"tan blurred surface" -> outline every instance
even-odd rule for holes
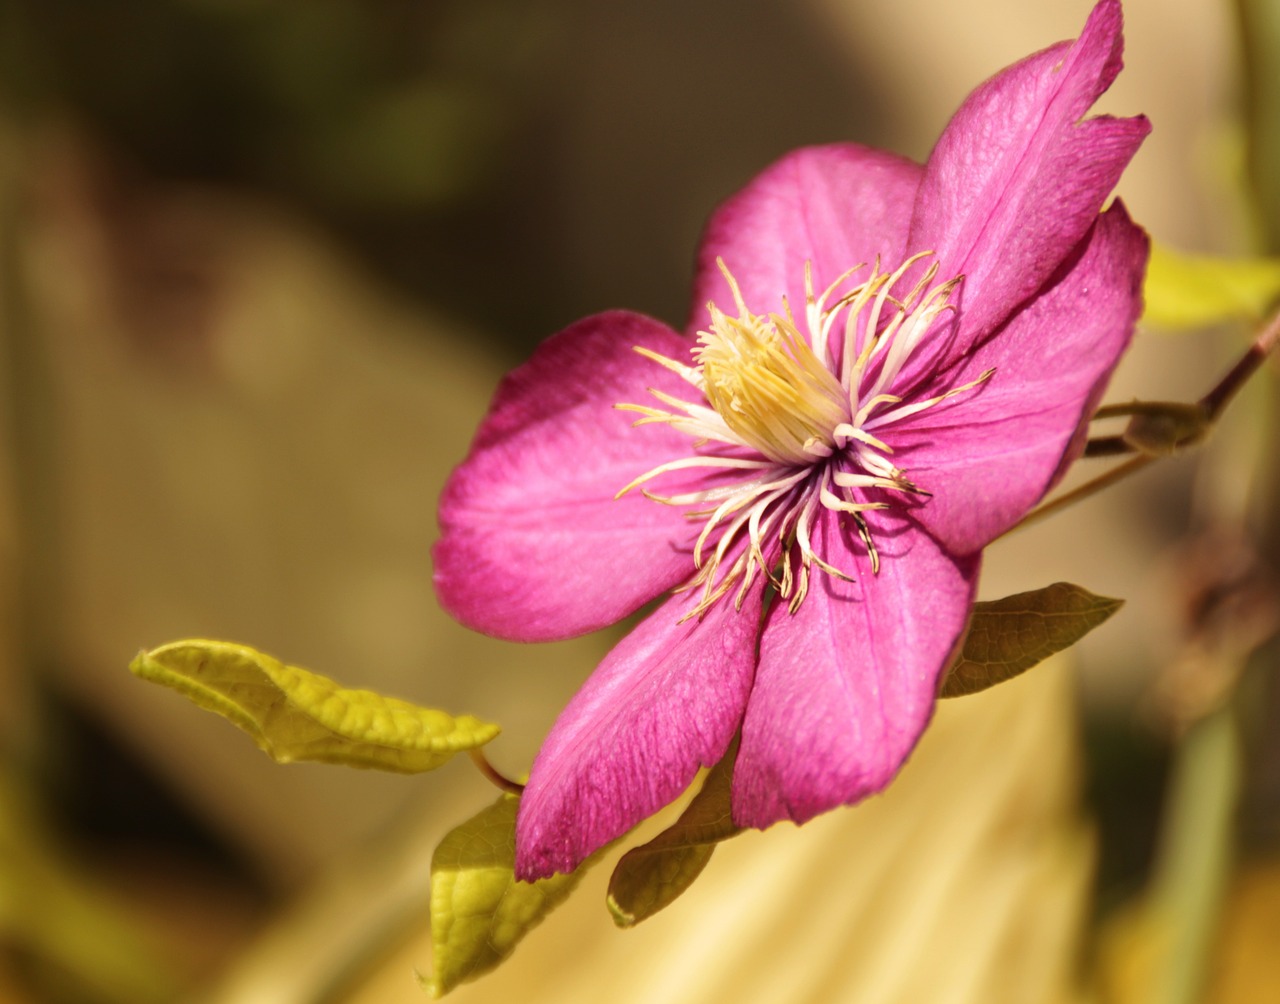
[[[1202,999],[1207,1004],[1270,1004],[1280,998],[1280,969],[1275,960],[1275,937],[1280,928],[1280,868],[1275,860],[1262,859],[1243,862],[1235,874],[1225,900],[1213,958]],[[1160,964],[1163,947],[1159,925],[1143,914],[1140,904],[1132,904],[1109,921],[1101,939],[1099,998],[1107,1004],[1137,1004],[1151,999],[1153,968]]]
[[[1125,0],[1125,69],[1097,107],[1100,112],[1116,115],[1146,114],[1155,126],[1118,188],[1136,219],[1172,244],[1218,250],[1236,249],[1240,234],[1231,229],[1241,221],[1222,212],[1224,199],[1231,203],[1230,179],[1222,177],[1224,125],[1233,115],[1234,87],[1230,57],[1233,47],[1230,4],[1197,0]],[[922,160],[963,94],[998,69],[1059,40],[1077,36],[1091,7],[1090,1],[1030,5],[1022,0],[985,0],[967,5],[962,16],[931,0],[852,2],[848,0],[812,0],[811,5],[845,50],[893,85],[885,89],[892,103],[893,147]]]
[[[603,903],[608,867],[590,875],[572,898],[521,946],[502,969],[449,995],[460,1004],[494,1001],[575,1002],[796,1002],[1044,1004],[1076,1000],[1075,982],[1093,857],[1093,841],[1077,803],[1077,748],[1068,665],[1055,660],[1025,677],[980,696],[944,702],[915,755],[890,790],[854,809],[834,812],[803,827],[780,826],[764,834],[748,833],[722,846],[691,890],[666,911],[628,932],[613,929]],[[429,963],[429,935],[424,924],[347,1004],[422,1000],[411,973]],[[254,1002],[269,999],[242,995],[217,1000]],[[260,969],[273,972],[284,960],[279,957]]]
[[[183,190],[150,195],[134,211],[185,230],[176,250],[201,249],[191,282],[161,306],[201,321],[183,330],[193,362],[148,356],[123,321],[157,306],[141,275],[113,276],[119,248],[90,205],[76,150],[53,142],[24,245],[32,321],[54,374],[63,569],[57,663],[75,675],[64,683],[123,734],[281,877],[298,876],[353,840],[372,834],[408,797],[432,797],[421,781],[303,766],[282,771],[219,720],[129,677],[124,667],[137,649],[190,635],[241,640],[355,686],[375,688],[504,722],[514,739],[497,754],[526,764],[549,721],[550,705],[530,707],[529,695],[559,678],[564,696],[604,649],[597,640],[527,648],[500,644],[465,631],[438,610],[431,591],[429,549],[435,533],[434,505],[445,475],[464,452],[501,368],[464,328],[410,311],[373,285],[316,234],[263,206],[211,191]]]
[[[1267,1004],[1280,998],[1280,967],[1275,964],[1275,938],[1280,929],[1280,863],[1271,860],[1248,863],[1238,874],[1225,905],[1225,917],[1219,939],[1219,959],[1206,996],[1207,1004]]]

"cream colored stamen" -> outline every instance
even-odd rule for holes
[[[789,315],[756,316],[748,310],[736,281],[721,260],[719,264],[730,286],[739,316],[731,318],[710,303],[711,330],[698,333],[699,346],[694,355],[701,371],[702,387],[710,405],[745,444],[779,464],[810,464],[815,456],[815,449],[835,447],[834,428],[850,419],[848,396],[835,376],[816,356]]]
[[[921,346],[936,344],[936,321],[954,309],[950,298],[963,277],[935,285],[937,262],[931,262],[904,297],[895,295],[895,288],[930,252],[911,256],[894,273],[881,273],[877,260],[866,279],[841,292],[866,265],[855,266],[815,297],[811,266],[805,263],[805,333],[801,331],[784,299],[782,314],[752,314],[730,269],[717,260],[733,296],[736,318],[709,304],[710,328],[698,333],[692,366],[637,346],[638,352],[676,374],[702,394],[706,403],[689,402],[653,388],[652,395],[665,408],[634,404],[616,405],[641,415],[635,424],[665,423],[692,437],[694,451],[638,476],[620,495],[665,474],[703,467],[713,478],[709,485],[666,497],[642,488],[646,496],[664,504],[693,507],[686,515],[703,523],[692,550],[695,574],[683,588],[703,590],[691,616],[699,616],[737,585],[735,605],[740,607],[750,586],[763,574],[795,613],[807,594],[813,566],[840,580],[852,577],[816,554],[811,534],[819,506],[851,520],[865,547],[873,574],[879,570],[880,558],[863,512],[890,507],[883,498],[867,499],[867,491],[929,496],[892,462],[885,431],[903,419],[979,387],[993,372],[919,402],[892,392],[909,359],[919,359]],[[831,353],[839,331],[838,363]]]

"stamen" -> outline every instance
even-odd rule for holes
[[[996,370],[992,368],[987,370],[976,379],[928,400],[894,410],[877,417],[874,421],[869,423],[874,426],[887,425],[898,421],[905,417],[915,414],[983,384],[995,374]]]
[[[865,513],[891,508],[893,495],[867,497],[868,490],[929,498],[893,461],[891,426],[985,384],[994,371],[920,401],[893,390],[901,372],[929,337],[941,315],[955,309],[950,299],[961,278],[934,285],[940,267],[935,259],[922,269],[905,297],[896,291],[909,272],[933,253],[924,252],[907,257],[893,272],[883,272],[878,257],[862,281],[853,280],[867,263],[848,268],[816,296],[812,263],[805,262],[803,330],[784,295],[780,313],[752,314],[739,284],[722,259],[716,260],[730,291],[736,317],[708,303],[709,328],[699,332],[687,362],[638,346],[635,351],[680,377],[700,398],[688,401],[655,387],[649,392],[660,405],[620,404],[615,407],[638,414],[634,426],[663,423],[692,438],[690,455],[663,463],[633,480],[618,495],[639,488],[645,496],[663,504],[687,507],[686,517],[702,523],[692,545],[693,573],[681,590],[701,589],[701,597],[686,617],[700,617],[735,588],[734,606],[740,610],[749,589],[763,578],[795,614],[809,592],[814,568],[836,579],[853,579],[814,550],[813,521],[823,510],[854,525],[874,576],[882,563]],[[669,473],[694,479],[663,496],[642,486]]]
[[[873,447],[878,450],[887,454],[892,454],[892,449],[886,444],[855,425],[842,423],[833,430],[833,435],[841,446],[849,440],[854,440]]]
[[[859,534],[868,552],[871,563],[873,575],[878,574],[880,566],[879,556],[865,519],[859,514],[855,514],[854,519]]]
[[[678,362],[642,346],[634,346],[633,350],[643,356],[674,372],[695,387],[702,388],[702,376],[699,370]]]
[[[756,460],[697,455],[669,462],[651,470],[640,476],[618,492],[613,498],[618,499],[637,486],[657,476],[671,471],[693,467],[713,467],[755,469],[770,467],[768,463]]]

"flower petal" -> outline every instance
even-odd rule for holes
[[[854,802],[885,787],[903,764],[931,716],[939,679],[962,640],[975,589],[980,557],[954,558],[910,522],[872,528],[882,557],[879,575],[872,575],[861,558],[862,573],[854,583],[819,575],[796,614],[789,615],[785,603],[775,603],[767,615],[761,642],[760,663],[746,713],[734,778],[733,818],[740,825],[762,828],[785,818],[801,823],[829,809]],[[824,559],[849,571],[854,565],[848,551],[862,552],[835,514],[824,510],[819,520],[817,544]]]
[[[654,503],[637,491],[615,500],[617,491],[659,464],[689,452],[687,437],[662,424],[633,428],[634,414],[615,409],[614,404],[648,402],[647,385],[688,396],[690,388],[673,374],[632,350],[637,345],[678,358],[689,355],[689,342],[654,319],[620,311],[597,315],[579,322],[545,342],[528,362],[504,378],[468,456],[446,484],[440,507],[442,535],[434,549],[436,587],[442,606],[462,623],[481,631],[513,640],[534,641],[568,637],[612,624],[692,574],[691,541],[695,529],[678,509]]]
[[[960,554],[978,550],[1018,521],[1050,488],[1083,447],[1082,429],[1099,401],[1115,365],[1128,344],[1141,309],[1141,289],[1148,248],[1148,240],[1118,202],[1098,221],[1075,262],[970,358],[949,382],[959,386],[992,368],[996,372],[986,384],[943,405],[922,412],[893,430],[894,459],[917,484],[934,495],[914,513],[919,522],[948,548]]]
[[[781,312],[784,295],[795,312],[804,309],[804,263],[811,260],[818,293],[855,264],[873,262],[878,254],[895,265],[901,256],[921,170],[918,164],[896,155],[850,143],[798,149],[774,163],[718,208],[709,221],[699,250],[689,328],[695,330],[706,326],[708,301],[730,311],[734,300],[715,260],[722,257],[741,287],[748,307],[757,314]]]
[[[962,309],[959,333],[941,362],[951,361],[985,336],[1046,281],[1086,232],[1150,127],[1145,118],[1083,118],[1099,95],[1107,89],[1121,68],[1122,18],[1118,0],[1104,0],[1094,8],[1078,41],[1056,45],[1005,70],[974,91],[947,125],[927,163],[919,191],[908,244],[910,251],[935,250],[943,277],[966,275],[959,295]]]
[[[521,803],[517,827],[516,875],[526,881],[573,869],[590,854],[676,798],[691,783],[698,769],[719,761],[738,727],[752,679],[760,621],[762,590],[753,587],[738,612],[731,601],[717,603],[703,618],[677,623],[701,596],[696,592],[676,595],[633,630],[604,660],[559,717],[536,758]]]

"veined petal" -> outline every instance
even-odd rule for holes
[[[927,162],[910,231],[909,248],[936,250],[942,276],[962,275],[960,331],[941,361],[954,360],[987,335],[1031,294],[1041,287],[1084,235],[1150,127],[1145,118],[1084,118],[1092,104],[1109,86],[1121,68],[1122,18],[1118,0],[1103,0],[1093,10],[1078,41],[1056,45],[1005,70],[975,90],[952,118]]]
[[[1111,373],[1130,340],[1141,306],[1141,289],[1149,241],[1118,202],[1099,218],[1076,260],[957,370],[952,382],[958,385],[993,367],[996,373],[985,385],[951,403],[919,413],[893,429],[894,458],[932,497],[914,512],[921,524],[954,552],[967,553],[981,548],[1020,519],[1050,488],[1082,447],[1081,431],[1099,401]]]
[[[880,574],[872,576],[860,559],[861,572],[853,583],[827,576],[818,577],[797,612],[789,615],[786,604],[774,604],[768,613],[760,645],[760,663],[748,703],[734,776],[733,818],[740,825],[762,828],[785,818],[800,823],[837,806],[851,804],[885,787],[903,764],[931,716],[939,678],[962,640],[977,580],[980,557],[955,559],[910,522],[890,523],[867,514],[882,557]],[[855,529],[840,525],[840,516],[824,511],[819,518],[816,546],[828,561],[853,568],[850,551],[861,553]]]
[[[590,854],[676,798],[691,783],[698,769],[719,761],[738,727],[752,680],[760,622],[762,590],[750,589],[739,612],[730,601],[713,605],[701,619],[679,620],[697,604],[701,591],[680,594],[667,601],[613,649],[558,718],[534,762],[518,815],[516,874],[528,881],[574,868]]]
[[[645,471],[688,452],[687,438],[663,423],[631,428],[636,416],[614,408],[615,403],[647,401],[649,385],[680,393],[689,389],[678,377],[632,350],[637,345],[677,359],[688,356],[689,342],[655,320],[622,311],[600,314],[579,322],[545,342],[528,362],[504,378],[466,460],[455,470],[444,490],[440,507],[441,537],[434,549],[436,589],[443,607],[468,627],[512,640],[536,641],[570,637],[616,622],[690,575],[693,528],[678,508],[655,504],[637,491],[615,500],[616,493]]]
[[[922,169],[911,161],[891,153],[848,143],[798,149],[775,162],[719,207],[709,220],[699,249],[689,328],[695,330],[705,327],[708,301],[724,308],[734,303],[731,291],[715,260],[721,257],[740,285],[746,303],[759,311],[780,310],[784,295],[798,317],[803,312],[805,300],[804,270],[806,261],[812,262],[815,287],[819,293],[848,269],[864,261],[869,267],[879,255],[894,265],[902,255],[910,216]]]

